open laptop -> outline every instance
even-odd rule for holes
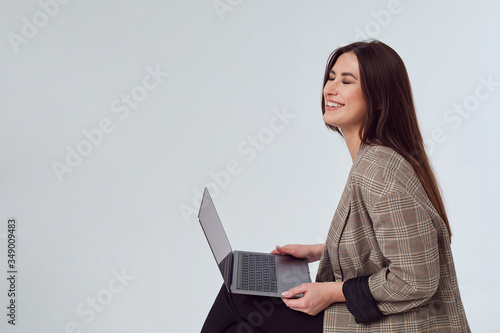
[[[224,280],[225,285],[230,292],[238,294],[245,294],[265,296],[281,297],[281,293],[299,285],[303,283],[311,282],[308,264],[306,259],[301,259],[286,255],[277,255],[266,253],[239,251],[233,251],[216,210],[209,192],[207,188],[205,188],[198,216],[201,225]]]

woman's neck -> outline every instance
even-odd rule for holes
[[[361,144],[361,140],[357,132],[352,135],[349,135],[344,133],[344,138],[346,143],[353,162],[354,162],[356,156]]]

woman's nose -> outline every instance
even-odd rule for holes
[[[338,86],[335,81],[336,80],[330,80],[329,82],[328,80],[324,88],[324,94],[326,95],[330,94],[333,95],[337,95],[338,93]]]

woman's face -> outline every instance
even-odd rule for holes
[[[349,135],[358,135],[359,131],[367,112],[366,106],[361,87],[359,68],[357,57],[354,53],[350,52],[341,54],[331,69],[329,75],[329,79],[325,85],[323,90],[325,105],[325,112],[323,116],[324,122],[337,127],[341,129],[344,136]]]

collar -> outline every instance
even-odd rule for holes
[[[365,154],[373,145],[367,144],[363,144],[363,142],[360,146],[353,163],[353,168],[357,167],[359,163]]]

